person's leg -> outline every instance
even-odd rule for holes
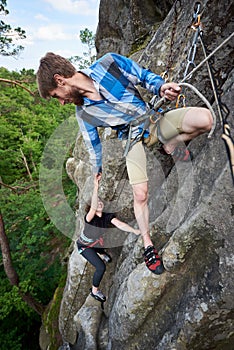
[[[93,294],[96,294],[101,281],[106,270],[106,266],[102,259],[100,258],[94,248],[86,248],[81,254],[83,257],[95,267],[95,271],[93,277],[93,283],[92,290]]]
[[[112,260],[112,256],[111,258],[110,254],[107,253],[104,248],[95,248],[96,252],[100,255],[101,255],[102,259],[103,260],[107,263],[110,263]]]
[[[149,228],[149,220],[148,199],[148,182],[132,185],[134,201],[134,211],[135,215],[143,240],[144,246],[145,248],[150,245],[152,245],[152,242],[150,237]]]
[[[148,200],[148,180],[146,168],[146,156],[144,148],[142,142],[136,143],[129,152],[126,158],[126,163],[129,179],[130,184],[132,185],[134,201],[134,211],[137,222],[142,235],[143,241],[145,247],[152,244],[149,233],[149,225]]]
[[[157,254],[150,237],[149,222],[148,197],[148,181],[146,169],[146,157],[145,153],[144,148],[141,142],[138,142],[129,152],[126,158],[126,162],[129,179],[130,184],[132,185],[134,202],[134,211],[135,215],[143,240],[145,250],[144,255],[145,261],[147,266],[153,273],[160,274],[163,272],[163,265],[161,260]]]
[[[175,136],[174,136],[164,143],[164,149],[166,153],[171,154],[179,144],[184,143],[193,139],[199,135],[211,130],[213,120],[210,112],[208,109],[199,107],[191,107],[186,109],[186,111],[182,118],[180,122],[182,126],[176,126],[175,131]],[[172,111],[168,113],[168,120],[170,120],[170,114],[171,112],[171,118],[173,118],[173,111]],[[163,130],[167,126],[163,124],[161,129],[163,134]],[[184,109],[181,109],[182,114]]]

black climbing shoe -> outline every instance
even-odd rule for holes
[[[99,290],[94,294],[90,288],[90,295],[98,301],[101,302],[105,302],[106,300],[106,296]]]
[[[155,246],[148,246],[145,250],[143,254],[144,259],[147,267],[149,270],[155,274],[159,275],[163,273],[164,269],[163,263],[156,250],[154,247]]]

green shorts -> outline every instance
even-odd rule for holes
[[[187,108],[180,108],[172,110],[164,114],[158,121],[155,133],[157,138],[163,143],[164,143],[178,134],[183,133],[182,124],[186,112],[191,108]],[[126,163],[129,179],[131,185],[142,183],[148,181],[146,166],[146,156],[144,146],[141,141],[135,144],[129,152],[126,158]],[[123,146],[127,143],[123,142]]]

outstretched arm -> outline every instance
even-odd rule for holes
[[[86,221],[89,222],[92,220],[95,215],[97,209],[98,203],[98,194],[99,182],[101,179],[101,175],[99,172],[98,174],[94,174],[94,187],[92,196],[90,209],[86,216]]]
[[[123,222],[116,218],[113,218],[111,221],[111,223],[119,229],[126,232],[130,232],[136,234],[136,235],[140,235],[140,233],[141,233],[139,229],[135,229],[126,223]]]

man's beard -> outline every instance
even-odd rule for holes
[[[84,102],[83,97],[80,93],[78,88],[74,86],[72,86],[70,92],[70,96],[72,99],[74,104],[79,106],[83,105]]]

